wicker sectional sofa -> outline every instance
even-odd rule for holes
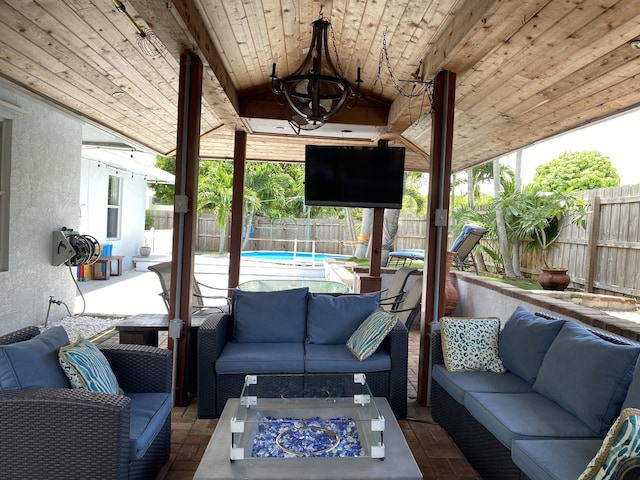
[[[636,368],[640,345],[604,332],[587,329],[576,322],[532,313],[518,306],[499,333],[498,352],[507,372],[471,371],[453,372],[445,366],[440,327],[434,328],[432,334],[432,363],[431,402],[433,419],[443,426],[481,476],[489,479],[576,480],[599,451],[610,428],[622,410],[627,407],[640,408],[640,369]],[[636,455],[628,463],[640,464]]]
[[[400,418],[406,417],[407,397],[408,331],[401,322],[396,322],[382,343],[370,357],[361,362],[348,350],[345,344],[352,334],[369,315],[379,308],[379,294],[346,294],[342,295],[310,294],[305,288],[273,292],[234,292],[233,309],[231,314],[212,314],[201,326],[198,333],[198,412],[200,418],[214,418],[220,415],[228,399],[240,397],[246,374],[364,373],[374,396],[386,397],[395,415]]]
[[[100,349],[106,358],[124,394],[119,395],[72,388],[58,364],[58,349],[69,342],[63,327],[55,327],[40,333],[38,327],[28,327],[0,337],[0,455],[2,467],[1,477],[15,479],[39,478],[56,479],[152,479],[169,458],[171,439],[171,394],[172,356],[170,351],[148,346],[134,345],[109,345]]]

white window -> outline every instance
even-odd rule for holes
[[[9,224],[10,170],[11,121],[0,119],[0,271],[8,271],[9,249]]]
[[[120,235],[120,228],[121,196],[121,179],[117,176],[110,175],[108,183],[107,221],[107,239],[117,239]]]

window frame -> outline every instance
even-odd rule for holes
[[[118,175],[113,175],[109,174],[107,188],[107,208],[106,231],[106,238],[109,240],[115,240],[120,239],[121,233],[122,192],[123,186],[122,177]],[[117,180],[117,188],[115,192],[112,192],[112,179]],[[115,210],[115,225],[111,225],[112,219],[112,214]],[[118,203],[112,203],[112,193],[115,193],[116,196],[115,201]],[[115,227],[115,235],[113,235],[113,227]]]

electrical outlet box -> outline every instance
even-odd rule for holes
[[[448,215],[448,211],[445,209],[436,209],[435,214],[434,222],[434,226],[439,227],[443,227],[447,226]]]
[[[185,195],[176,195],[174,198],[174,211],[177,213],[188,213],[189,209],[189,204],[188,197]]]

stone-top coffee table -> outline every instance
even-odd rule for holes
[[[385,398],[372,397],[364,374],[325,375],[324,374],[247,376],[241,398],[228,400],[193,480],[218,479],[259,479],[263,480],[310,479],[390,479],[417,480],[423,478],[389,405]]]

